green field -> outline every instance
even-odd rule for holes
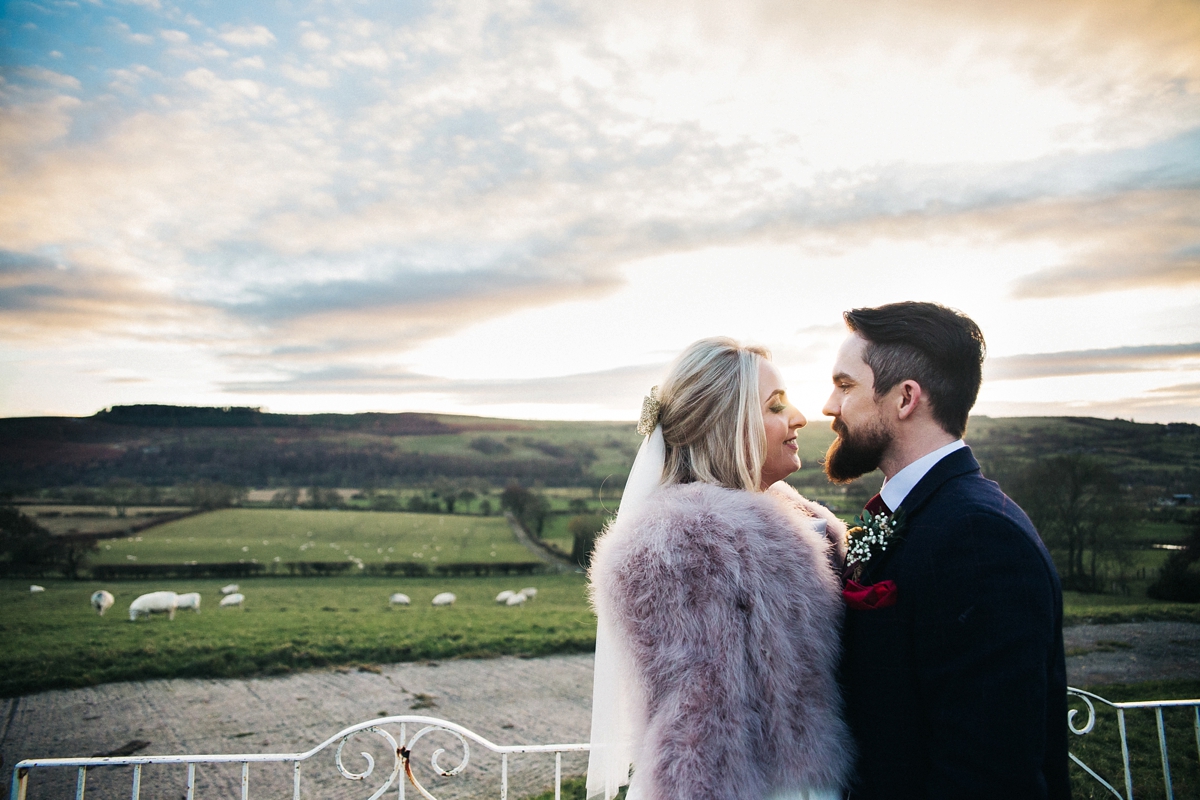
[[[431,565],[459,562],[513,562],[537,560],[515,539],[504,517],[374,512],[265,509],[227,509],[182,519],[131,536],[102,542],[90,562],[95,564],[140,563],[235,562],[241,560],[266,564],[295,561],[423,562]]]
[[[44,581],[45,593],[29,594],[29,581],[0,581],[0,696],[13,696],[47,689],[84,686],[116,681],[177,677],[230,677],[287,672],[326,665],[384,663],[431,659],[582,652],[594,649],[595,621],[585,599],[585,578],[580,574],[460,579],[389,579],[358,576],[308,579],[261,578],[238,581],[246,598],[244,608],[219,608],[219,587],[226,581],[96,582]],[[180,611],[172,622],[161,615],[131,623],[127,612],[130,602],[140,594],[161,589],[202,593],[201,613]],[[522,607],[496,606],[494,596],[504,589],[515,590],[534,585],[539,595]],[[101,587],[116,595],[116,604],[101,619],[89,606],[89,596]],[[452,591],[459,597],[455,606],[435,608],[429,604],[434,594]],[[390,607],[387,600],[392,592],[404,592],[413,599],[410,607]]]
[[[218,609],[220,580],[94,583],[87,581],[42,581],[47,592],[30,595],[28,581],[0,581],[0,696],[126,680],[175,677],[231,677],[277,673],[336,664],[377,663],[456,657],[483,657],[510,654],[538,655],[587,651],[594,647],[594,618],[586,602],[583,574],[523,577],[389,579],[365,576],[313,578],[257,578],[238,581],[246,598],[244,609]],[[1149,602],[1143,597],[1066,594],[1067,624],[1140,620],[1175,620],[1200,622],[1200,606]],[[172,622],[159,616],[131,624],[126,613],[130,602],[139,594],[163,589],[202,593],[202,613],[180,612]],[[533,585],[540,594],[525,607],[499,607],[493,601],[498,592]],[[102,619],[91,610],[87,599],[99,587],[115,594],[117,603]],[[429,600],[440,591],[454,591],[459,601],[451,608],[432,608]],[[414,605],[392,609],[386,601],[396,591],[410,595]]]

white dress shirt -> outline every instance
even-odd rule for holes
[[[917,484],[938,462],[951,453],[966,446],[961,438],[918,459],[905,467],[890,479],[886,479],[879,495],[890,510],[894,512]]]

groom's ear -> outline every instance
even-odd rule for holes
[[[924,396],[923,390],[919,383],[912,379],[904,381],[897,385],[893,391],[895,398],[895,409],[899,420],[911,419],[919,407],[923,404]]]

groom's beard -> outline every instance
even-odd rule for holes
[[[852,434],[840,418],[835,418],[831,426],[838,436],[827,450],[824,462],[824,470],[830,481],[838,484],[849,482],[878,468],[885,453],[892,443],[892,434],[881,425],[876,424]]]

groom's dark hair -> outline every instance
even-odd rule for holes
[[[982,364],[987,349],[983,335],[975,322],[960,312],[935,303],[907,301],[870,308],[859,308],[844,312],[843,316],[849,329],[863,337],[868,342],[863,358],[873,372],[875,396],[879,397],[904,380],[915,380],[929,396],[933,417],[947,433],[961,438],[965,431],[969,412],[976,400],[982,379]]]

